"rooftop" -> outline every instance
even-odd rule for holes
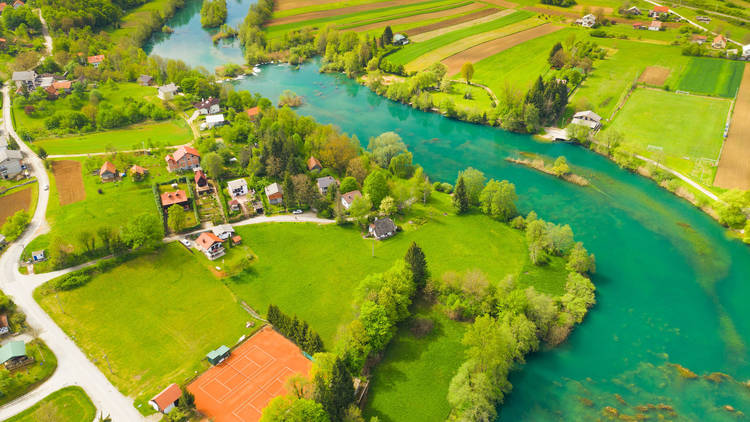
[[[186,202],[188,199],[184,190],[178,190],[174,192],[170,192],[162,193],[160,197],[161,197],[162,206],[169,206],[175,204]]]
[[[160,409],[164,409],[172,404],[180,398],[182,394],[180,387],[174,383],[167,387],[158,394],[151,399]]]

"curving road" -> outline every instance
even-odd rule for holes
[[[19,138],[13,127],[10,112],[9,85],[2,88],[4,125],[7,133],[15,139],[26,156],[25,160],[33,176],[37,177],[39,193],[37,207],[29,226],[23,235],[9,246],[7,251],[0,257],[0,287],[27,316],[27,324],[38,332],[39,337],[46,343],[56,356],[58,361],[58,368],[50,379],[31,392],[0,408],[0,421],[10,417],[31,406],[45,396],[65,386],[72,385],[82,386],[100,412],[111,415],[114,421],[132,422],[146,420],[133,406],[133,400],[121,394],[77,346],[55,323],[33,299],[33,292],[35,288],[49,280],[76,269],[76,267],[50,273],[31,275],[23,275],[18,272],[18,264],[24,246],[37,236],[50,230],[45,218],[49,197],[49,191],[44,189],[50,183],[42,160]]]

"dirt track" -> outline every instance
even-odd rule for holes
[[[455,8],[441,11],[422,14],[384,21],[351,28],[354,32],[362,32],[377,28],[417,22],[445,17],[468,12],[485,6],[481,3],[470,3],[470,4]]]
[[[638,80],[638,82],[644,83],[648,85],[657,86],[663,86],[672,71],[669,68],[660,66],[649,66],[643,71]]]
[[[727,140],[725,142],[720,159],[718,168],[714,182],[715,185],[724,188],[750,189],[750,73],[745,66],[738,96],[735,105]]]
[[[60,204],[65,205],[83,200],[86,196],[82,175],[81,164],[79,161],[67,160],[65,161],[53,161],[52,168],[56,183]]]
[[[563,27],[548,24],[539,26],[507,36],[477,45],[445,59],[441,61],[448,69],[448,75],[453,75],[459,72],[463,64],[467,62],[475,63],[483,59],[496,54],[532,39],[558,31]]]
[[[0,197],[0,227],[5,223],[6,219],[14,214],[18,211],[24,209],[28,210],[31,199],[31,189],[35,189],[37,188],[35,183],[23,188],[16,188],[22,190],[16,190],[9,194]]]
[[[414,28],[404,31],[410,38],[420,34],[452,26],[484,17],[496,13],[497,9],[486,9],[477,12],[451,19],[419,27]]]
[[[393,1],[371,3],[335,9],[311,12],[269,20],[265,26],[272,26],[299,22],[349,14],[354,13],[386,8],[410,4],[414,4],[422,2],[424,0],[391,0]]]

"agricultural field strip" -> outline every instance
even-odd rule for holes
[[[415,26],[406,30],[407,35],[414,41],[414,37],[417,35],[456,25],[467,21],[471,21],[496,13],[498,9],[494,8],[488,8],[479,11],[449,19],[439,21],[431,24]]]
[[[689,66],[680,79],[678,87],[682,90],[697,93],[715,95],[727,98],[734,98],[737,92],[741,82],[744,68],[744,63],[719,59],[705,58],[699,58],[695,57],[690,59]]]
[[[432,1],[417,3],[409,3],[401,5],[360,12],[345,14],[335,14],[328,16],[315,19],[297,21],[297,22],[281,24],[273,26],[266,26],[265,30],[270,38],[283,36],[286,32],[305,27],[321,27],[329,24],[346,25],[355,23],[359,25],[385,20],[448,9],[454,7],[458,7],[468,3],[470,1],[450,0],[430,0]]]
[[[305,13],[284,17],[272,17],[264,26],[269,27],[301,22],[318,21],[324,19],[336,18],[343,15],[348,16],[363,14],[374,11],[393,10],[405,7],[435,3],[434,1],[412,0],[390,0],[392,1],[372,3],[348,7]]]
[[[417,43],[411,44],[394,54],[388,57],[388,60],[397,64],[406,64],[431,51],[460,40],[471,36],[495,30],[523,20],[529,18],[532,14],[528,12],[517,12],[510,15],[482,24],[473,26],[459,30],[450,32],[422,43]]]
[[[409,63],[405,67],[405,71],[418,71],[444,59],[479,44],[499,38],[505,37],[541,25],[545,22],[535,18],[529,18],[502,28],[466,38],[433,50]]]
[[[494,20],[516,13],[516,11],[512,9],[504,9],[506,10],[498,11],[491,15],[482,17],[477,19],[465,22],[455,25],[416,35],[416,36],[410,37],[411,42],[423,42],[450,32],[493,21]]]
[[[337,22],[337,29],[343,30],[347,30],[370,25],[370,29],[387,26],[390,21],[402,20],[402,23],[417,22],[430,19],[430,17],[422,17],[431,14],[443,13],[443,17],[467,11],[461,11],[457,12],[455,10],[475,4],[468,0],[463,1],[453,1],[446,3],[441,3],[439,6],[431,5],[429,7],[405,11],[395,14],[382,14],[376,17],[368,17],[368,19],[343,22]]]
[[[468,3],[470,4],[446,10],[393,19],[354,27],[348,26],[341,29],[351,29],[357,32],[364,32],[373,29],[388,26],[393,26],[401,24],[416,22],[432,19],[441,18],[472,11],[484,7],[484,5],[480,3]]]
[[[549,34],[562,29],[562,27],[549,24],[539,26],[504,37],[483,43],[468,49],[442,60],[448,69],[448,74],[451,75],[457,74],[463,64],[467,62],[476,62],[538,37]]]
[[[750,162],[747,158],[750,154],[750,72],[745,69],[735,105],[727,140],[724,145],[721,155],[718,168],[714,182],[715,185],[724,188],[750,189]]]
[[[348,7],[366,4],[382,2],[384,0],[348,0],[344,1],[336,0],[278,0],[274,2],[274,17],[282,17],[305,13]]]

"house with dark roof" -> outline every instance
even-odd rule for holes
[[[362,193],[358,190],[354,191],[348,192],[341,195],[341,202],[345,209],[349,209],[355,199],[362,197]]]
[[[1,316],[0,314],[0,336],[3,336],[10,333],[10,328],[7,316],[6,314],[2,314]]]
[[[196,240],[195,242],[199,250],[204,253],[209,260],[214,260],[224,255],[225,255],[225,250],[221,239],[211,232],[203,232]]]
[[[142,86],[151,86],[154,82],[153,78],[149,75],[140,75],[137,80],[138,83]]]
[[[375,220],[369,227],[369,234],[376,238],[376,239],[381,240],[391,237],[396,234],[397,228],[394,222],[388,217],[384,217]]]
[[[194,181],[196,185],[196,190],[199,196],[204,193],[210,192],[212,188],[208,181],[207,177],[204,172],[200,169],[196,169],[194,175]]]
[[[189,200],[184,190],[177,190],[173,192],[166,192],[161,194],[160,197],[163,210],[167,210],[170,206],[175,205],[179,205],[183,207],[183,209],[188,210],[189,208]]]
[[[12,75],[12,80],[15,84],[17,89],[23,87],[28,91],[33,91],[37,86],[37,76],[36,72],[32,70],[27,71],[14,71]]]
[[[231,224],[221,224],[211,228],[211,232],[216,236],[223,241],[227,240],[235,234],[235,230],[233,228]]]
[[[168,154],[165,158],[169,172],[192,170],[200,166],[200,154],[195,148],[188,146],[181,146],[172,154]]]
[[[329,187],[333,185],[338,185],[338,181],[331,176],[324,176],[326,177],[317,178],[316,183],[318,190],[320,194],[325,196],[328,192]]]
[[[158,412],[165,414],[170,413],[176,406],[182,394],[180,387],[174,383],[167,387],[149,401],[149,404]]]
[[[21,151],[17,150],[4,149],[0,149],[0,179],[6,179],[15,177],[23,171],[22,164],[23,155]]]
[[[115,180],[117,176],[117,170],[114,164],[108,161],[105,161],[100,170],[99,175],[102,182],[111,182]]]
[[[319,171],[323,168],[320,162],[313,156],[311,156],[308,160],[307,165],[308,171],[312,171],[315,170]]]
[[[575,124],[585,126],[592,130],[598,129],[601,125],[601,116],[590,110],[586,110],[574,114],[571,124]]]
[[[206,99],[202,99],[202,101],[193,104],[195,108],[199,111],[200,114],[205,115],[214,114],[220,112],[219,98],[210,97]]]
[[[206,357],[209,362],[213,365],[217,365],[223,361],[231,355],[231,350],[227,346],[223,345],[218,348],[208,353]]]

